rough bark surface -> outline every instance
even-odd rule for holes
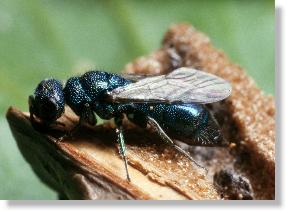
[[[221,126],[225,138],[232,144],[229,148],[215,147],[189,147],[183,145],[199,163],[203,164],[209,170],[208,174],[171,148],[165,145],[156,134],[147,129],[140,129],[125,121],[125,134],[127,142],[127,155],[129,159],[129,169],[132,181],[128,182],[125,178],[125,172],[123,162],[118,154],[115,132],[111,123],[106,123],[93,128],[82,126],[73,137],[57,143],[57,138],[63,134],[63,130],[69,130],[77,123],[78,119],[68,108],[59,121],[65,123],[65,128],[57,127],[49,129],[45,134],[35,131],[29,121],[29,114],[21,112],[14,108],[10,108],[7,113],[7,118],[14,136],[22,153],[40,179],[60,194],[61,198],[74,199],[218,199],[275,199],[275,106],[273,97],[264,95],[254,82],[238,65],[232,64],[223,52],[213,47],[208,37],[200,32],[196,31],[192,26],[182,24],[172,26],[165,35],[162,46],[159,50],[148,56],[139,58],[126,66],[125,72],[152,74],[167,73],[180,66],[189,66],[218,75],[231,83],[233,89],[232,94],[227,100],[208,106],[214,114]]]

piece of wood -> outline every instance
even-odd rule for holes
[[[69,199],[218,199],[219,197],[212,184],[206,180],[205,172],[197,167],[188,160],[168,146],[164,145],[156,135],[147,131],[136,128],[126,129],[125,134],[127,141],[127,155],[130,163],[129,170],[132,182],[128,182],[126,179],[123,161],[119,156],[115,143],[116,139],[114,130],[110,124],[100,125],[94,128],[83,127],[72,137],[59,142],[55,138],[62,134],[60,130],[55,131],[55,129],[47,134],[41,134],[33,129],[30,123],[28,115],[14,108],[8,109],[7,117],[13,134],[22,153],[27,161],[31,164],[33,169],[42,180],[62,195]],[[65,123],[66,129],[70,129],[75,125],[78,120],[72,112],[66,112],[64,116],[60,118],[60,122]]]
[[[149,56],[140,58],[126,66],[125,71],[129,73],[146,73],[150,74],[167,73],[177,67],[184,66],[191,66],[217,75],[231,82],[233,89],[232,95],[228,100],[208,106],[214,113],[222,128],[223,133],[226,139],[233,144],[230,148],[214,147],[188,147],[183,145],[199,163],[203,164],[209,170],[208,174],[170,147],[165,145],[157,135],[148,129],[140,129],[125,121],[125,135],[127,142],[127,154],[129,161],[129,170],[132,182],[128,182],[125,177],[125,171],[123,162],[118,153],[115,132],[111,123],[105,123],[94,128],[82,126],[73,137],[57,143],[57,137],[63,134],[62,130],[69,130],[77,123],[78,119],[67,107],[65,114],[58,120],[66,125],[64,129],[59,127],[53,128],[44,133],[40,133],[31,126],[28,113],[23,113],[15,108],[10,108],[7,113],[7,117],[10,127],[20,149],[25,158],[42,181],[58,192],[61,198],[72,199],[213,199],[275,199],[275,108],[273,98],[264,96],[254,83],[240,67],[231,63],[222,52],[214,48],[207,37],[188,25],[175,25],[167,32],[163,42],[163,47]]]

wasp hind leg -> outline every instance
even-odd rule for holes
[[[119,153],[122,157],[123,158],[126,172],[126,177],[128,181],[131,181],[128,170],[128,164],[126,154],[126,148],[123,133],[123,129],[122,122],[123,116],[117,116],[119,117],[115,117],[116,131],[117,137],[117,141],[119,145]]]
[[[204,169],[207,174],[208,171],[204,166],[200,165],[197,161],[192,158],[190,154],[175,144],[171,138],[167,135],[161,127],[156,121],[156,120],[150,117],[146,117],[148,118],[148,123],[151,127],[155,129],[158,134],[162,139],[165,142],[169,145],[170,145],[174,148],[179,152],[186,156],[189,160],[191,160],[194,164],[200,168]]]

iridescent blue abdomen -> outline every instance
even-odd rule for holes
[[[169,132],[179,136],[191,137],[198,129],[206,127],[208,119],[208,113],[201,105],[197,104],[175,104],[173,105],[163,105],[163,110],[161,116],[159,119],[160,124]]]
[[[198,104],[156,104],[152,105],[148,104],[136,104],[135,111],[139,112],[151,117],[157,121],[164,130],[177,135],[192,136],[198,128],[199,126],[203,127],[207,124],[208,114],[206,110],[202,106]]]
[[[148,104],[135,104],[135,111],[136,117],[145,116],[149,116],[156,120],[166,133],[171,137],[185,142],[192,145],[216,145],[217,142],[220,142],[222,138],[220,132],[214,126],[214,121],[211,116],[208,110],[202,105],[194,103],[184,104],[169,104],[156,104],[152,105]],[[136,123],[140,122],[140,120],[135,120]]]

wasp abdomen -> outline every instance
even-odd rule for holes
[[[136,117],[140,117],[149,116],[157,121],[162,128],[173,138],[180,140],[186,143],[191,145],[214,146],[218,146],[222,145],[223,139],[220,132],[216,122],[206,108],[199,104],[192,103],[188,104],[153,104],[155,105],[147,104],[135,104],[135,111]],[[134,120],[130,118],[131,122],[132,121],[136,123],[142,122],[139,120]]]
[[[162,117],[162,124],[164,128],[170,135],[172,137],[191,145],[210,146],[219,146],[224,145],[224,140],[219,129],[219,127],[216,121],[206,108],[202,105],[193,103],[194,104],[178,104],[174,105],[166,106]]]

